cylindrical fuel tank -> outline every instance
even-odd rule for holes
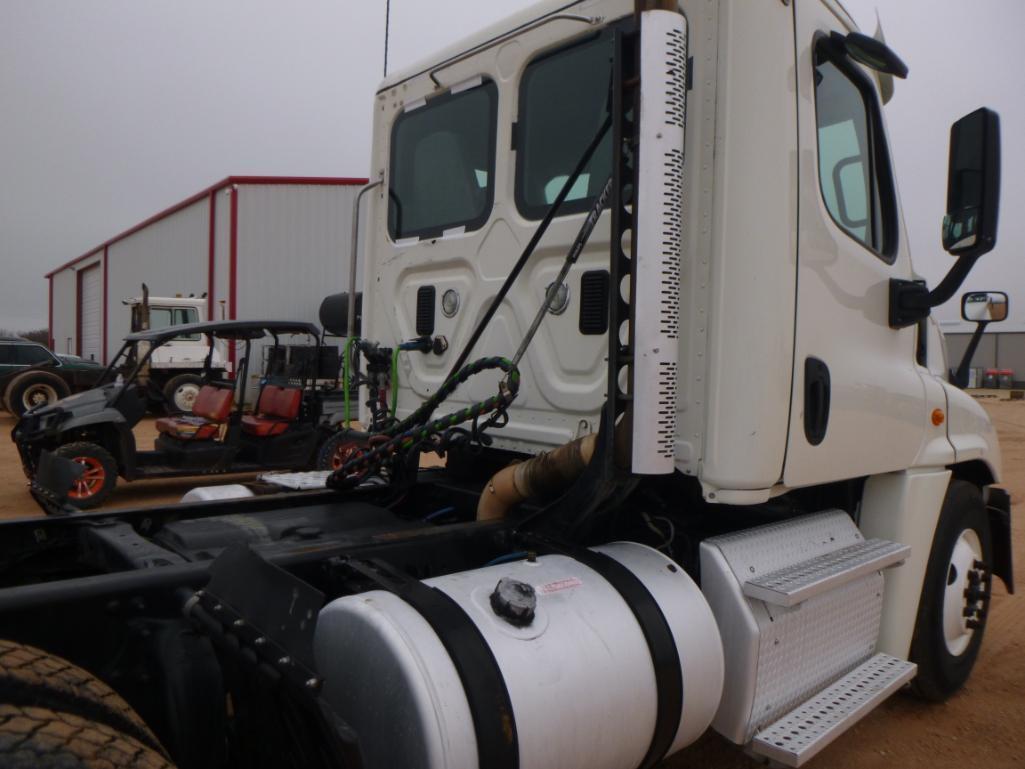
[[[620,592],[600,574],[569,556],[548,555],[425,580],[425,584],[445,592],[465,611],[484,638],[499,667],[510,697],[518,741],[520,769],[633,769],[641,763],[651,743],[657,715],[657,686],[650,650],[639,623]],[[356,730],[367,769],[480,769],[472,716],[458,671],[432,626],[416,609],[391,592],[377,590],[333,600],[320,613],[314,643],[317,667],[324,679],[323,695],[340,716]],[[703,595],[683,569],[658,551],[636,543],[620,542],[594,548],[622,564],[642,582],[665,616],[678,651],[683,687],[683,708],[669,754],[694,741],[708,727],[717,709],[723,686],[723,656],[719,631]],[[491,596],[500,580],[515,580],[507,596],[516,604],[517,590],[532,595],[533,610],[496,606]]]

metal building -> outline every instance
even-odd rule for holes
[[[147,283],[151,296],[206,295],[209,319],[261,318],[317,321],[319,303],[326,294],[348,290],[353,200],[366,179],[347,178],[231,176],[157,214],[45,275],[49,281],[49,336],[51,349],[107,363],[130,329],[130,313],[122,301],[139,295],[141,283]]]

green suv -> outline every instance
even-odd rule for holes
[[[50,404],[73,393],[92,388],[104,370],[100,364],[72,355],[53,354],[44,346],[19,337],[0,337],[0,398],[5,409],[18,417],[29,409],[41,404]]]

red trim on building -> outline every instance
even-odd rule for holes
[[[106,366],[108,353],[108,247],[105,246],[103,252],[103,272],[102,276],[103,282],[102,332],[102,343],[101,347],[102,359],[102,363]]]
[[[208,252],[208,287],[207,292],[208,314],[208,320],[215,321],[215,277],[216,255],[216,190],[209,191],[209,229]]]
[[[199,201],[210,194],[234,184],[267,185],[349,186],[362,186],[369,181],[365,178],[335,177],[269,176],[229,176],[194,195],[154,215],[76,258],[69,261],[46,274],[47,278],[83,260],[150,225]]]
[[[236,319],[237,297],[238,221],[238,191],[237,186],[232,186],[230,194],[230,229],[229,254],[228,317],[232,320]],[[229,344],[229,360],[232,365],[232,378],[234,378],[235,348],[234,344]]]
[[[48,292],[48,344],[51,351],[56,353],[55,346],[55,340],[53,334],[53,276],[47,277],[49,285]]]

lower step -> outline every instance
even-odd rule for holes
[[[790,767],[800,767],[914,677],[917,668],[915,664],[879,653],[756,735],[751,745],[752,751]]]

